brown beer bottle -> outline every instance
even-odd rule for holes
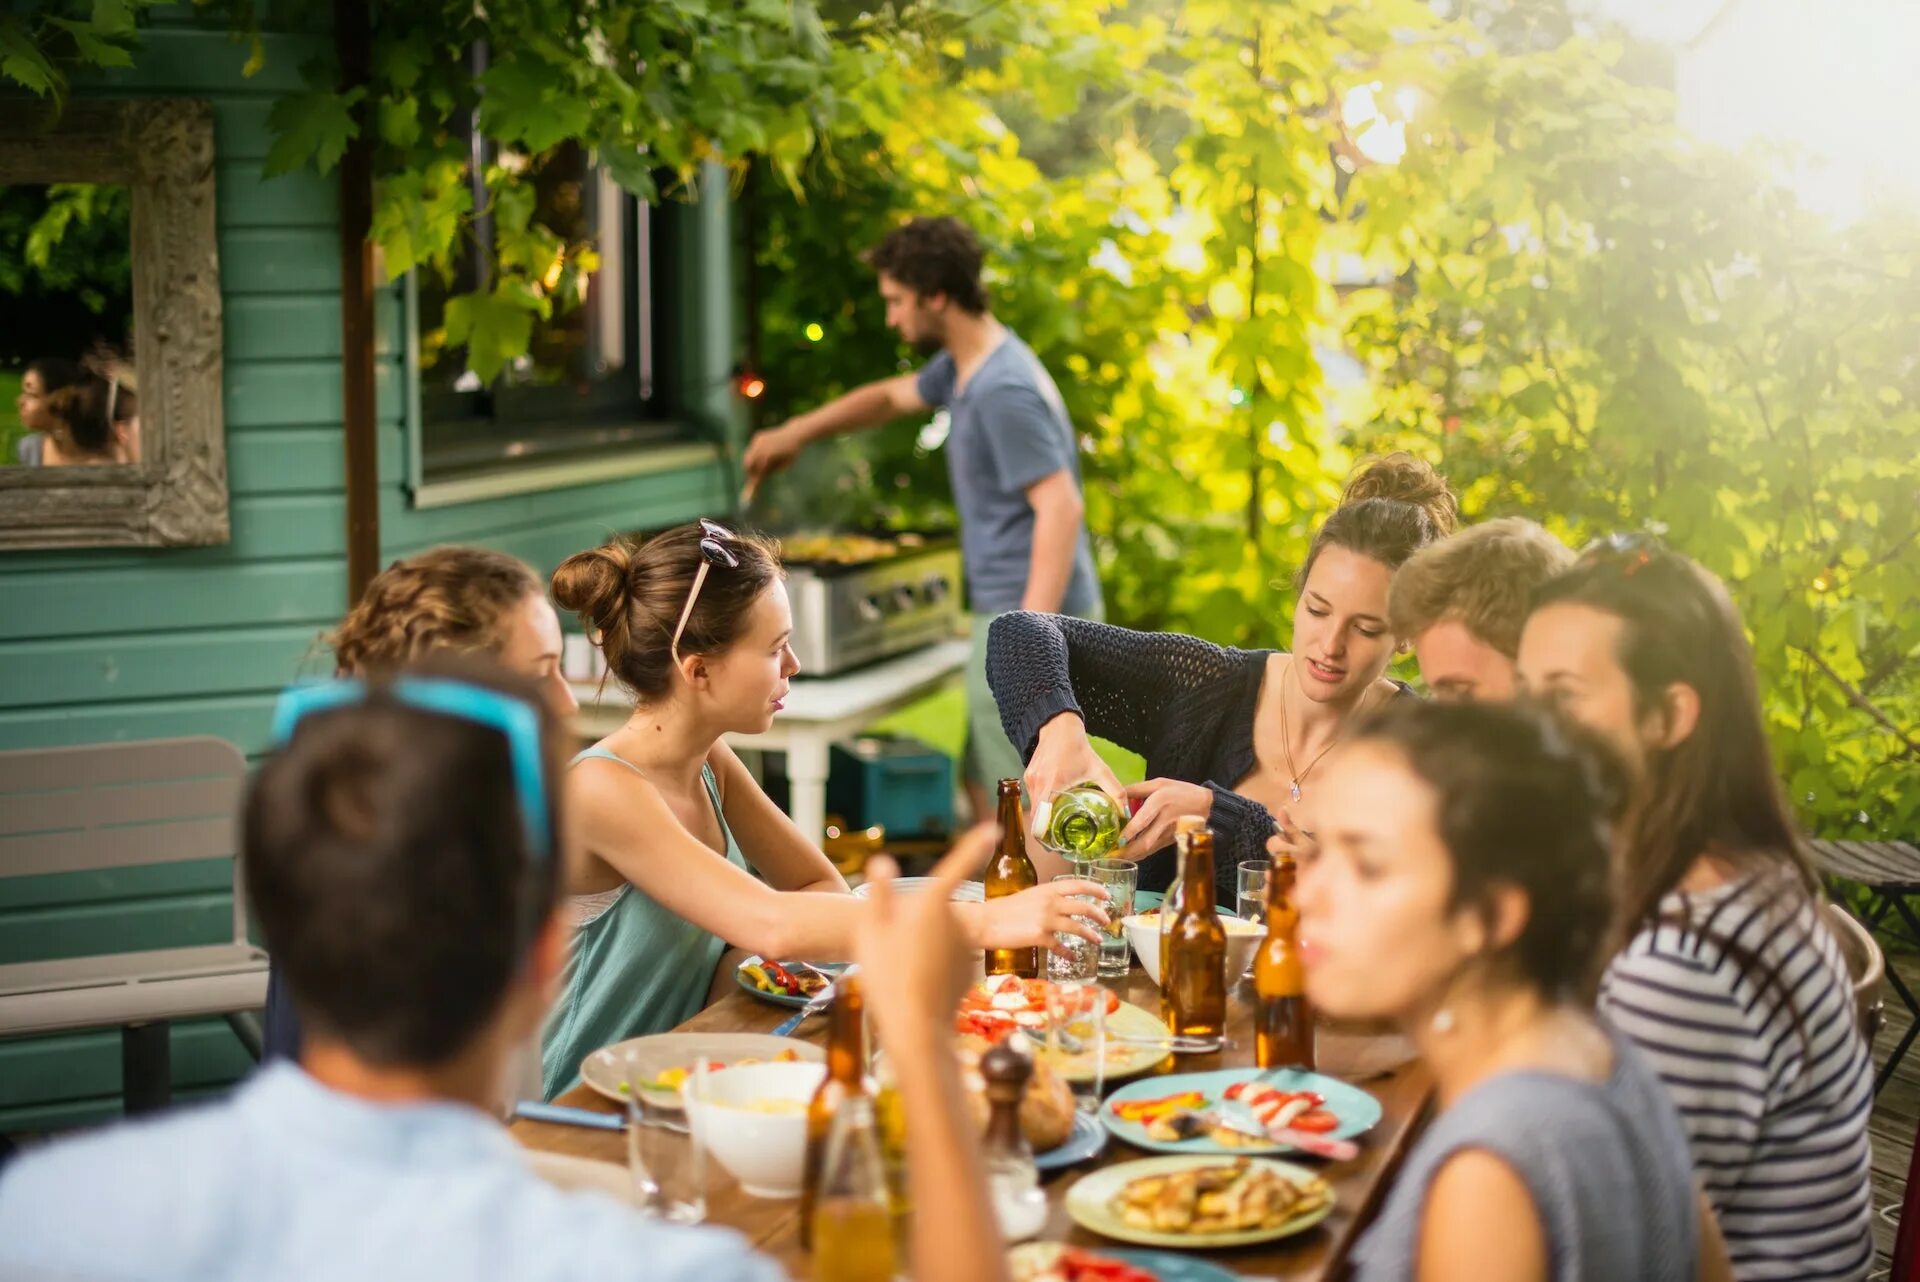
[[[1169,974],[1169,945],[1173,924],[1178,915],[1183,893],[1183,881],[1182,872],[1192,834],[1206,829],[1205,818],[1189,815],[1175,818],[1176,875],[1164,896],[1159,911],[1160,937],[1159,968],[1158,973],[1161,978],[1164,1004],[1165,981]]]
[[[1166,970],[1163,976],[1163,991],[1169,1028],[1174,1035],[1213,1038],[1224,1036],[1227,999],[1226,970],[1227,938],[1215,904],[1212,833],[1205,827],[1190,833],[1180,866],[1181,902],[1165,940]]]
[[[836,1118],[854,1098],[864,1097],[871,1107],[876,1091],[869,1073],[869,1058],[864,1012],[864,996],[858,974],[843,974],[836,982],[834,999],[830,1009],[826,1075],[807,1105],[807,1134],[800,1220],[803,1245],[809,1245],[827,1140]]]
[[[1258,1067],[1315,1067],[1314,1023],[1304,988],[1304,975],[1298,937],[1299,912],[1293,898],[1298,866],[1291,855],[1276,858],[1269,881],[1266,920],[1267,933],[1257,953],[1254,964],[1256,1059]]]
[[[998,819],[1002,832],[1001,841],[985,872],[984,894],[990,900],[1037,886],[1037,873],[1026,851],[1020,779],[1002,779],[998,785]],[[989,976],[1009,974],[1032,979],[1040,977],[1040,951],[1036,948],[1019,949],[988,949],[985,954],[985,973]]]

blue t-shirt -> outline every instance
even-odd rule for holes
[[[599,1193],[562,1191],[535,1175],[502,1125],[477,1109],[450,1101],[384,1105],[329,1090],[289,1063],[265,1066],[227,1101],[121,1125],[22,1155],[0,1175],[0,1278],[77,1282],[254,1282],[352,1282],[380,1278],[443,1282],[613,1282],[780,1282],[785,1272],[731,1231],[663,1225]]]
[[[1032,350],[1010,331],[971,375],[963,391],[955,397],[956,368],[950,353],[942,352],[921,368],[916,383],[919,396],[930,405],[946,407],[951,415],[946,454],[952,489],[961,520],[961,536],[972,610],[988,614],[1020,608],[1031,565],[1034,513],[1024,491],[1062,468],[1081,481],[1076,442],[1059,390]],[[1085,616],[1099,605],[1101,596],[1086,531],[1082,527],[1060,612]]]

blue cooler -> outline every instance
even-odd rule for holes
[[[889,838],[945,838],[953,832],[953,760],[922,741],[906,736],[871,735],[832,744],[826,798],[827,812],[844,817],[850,829],[882,827]]]

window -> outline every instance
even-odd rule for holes
[[[555,300],[550,318],[536,321],[529,351],[487,385],[468,369],[465,346],[446,343],[444,317],[449,297],[488,286],[494,269],[492,216],[482,213],[450,280],[429,269],[416,272],[410,290],[416,326],[412,357],[418,380],[418,454],[415,466],[416,503],[427,505],[419,489],[525,468],[530,464],[574,465],[636,445],[689,438],[671,389],[665,281],[672,279],[679,219],[628,194],[571,141],[535,157],[498,147],[468,131],[476,209],[487,208],[483,176],[488,165],[519,166],[530,172],[536,199],[532,220],[571,249],[590,243],[598,260],[589,271],[578,253],[560,253],[541,282]]]

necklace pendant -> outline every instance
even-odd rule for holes
[[[1302,797],[1302,792],[1297,780],[1290,780],[1290,792],[1291,800],[1297,803],[1301,801]]]

